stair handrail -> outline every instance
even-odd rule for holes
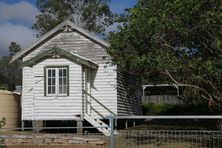
[[[109,112],[115,116],[117,115],[113,112],[99,101],[94,97],[86,91],[84,89],[83,92],[95,101],[99,104]]]

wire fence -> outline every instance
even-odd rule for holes
[[[82,127],[84,132],[80,134],[74,133],[53,133],[41,132],[37,134],[30,131],[33,128],[27,128],[24,132],[18,131],[22,128],[16,128],[17,132],[11,134],[4,132],[10,129],[4,129],[0,133],[0,138],[4,139],[0,145],[14,148],[27,147],[33,147],[31,148],[40,147],[45,147],[49,148],[54,147],[65,147],[69,148],[73,147],[84,148],[148,148],[212,148],[222,148],[222,131],[210,130],[166,130],[159,130],[161,129],[154,130],[146,129],[130,128],[126,130],[120,130],[116,132],[114,124],[116,119],[121,120],[144,120],[151,119],[170,120],[178,119],[185,120],[189,119],[210,120],[222,119],[222,116],[117,116],[107,117],[110,122],[109,126],[93,127],[88,126]],[[79,127],[45,127],[41,130],[57,130],[62,129],[77,130]],[[96,128],[109,128],[110,132],[110,136],[105,136],[97,131]]]
[[[116,137],[116,146],[114,147],[121,148],[125,148],[123,147],[132,148],[184,148],[221,148],[222,146],[222,132],[220,131],[197,131],[189,130],[184,131],[166,130],[134,130],[130,131],[125,131]]]
[[[167,148],[221,148],[222,146],[222,131],[208,130],[153,130],[141,129],[141,130],[130,128],[132,129],[120,131],[120,134],[116,135],[112,135],[110,136],[114,138],[111,142],[111,148]],[[183,120],[193,119],[206,120],[221,120],[222,116],[117,116],[115,117],[110,117],[112,121],[112,119],[122,119],[131,120],[142,119],[151,120],[155,119],[164,120],[174,120],[176,123],[178,119]],[[113,125],[111,123],[111,130]]]
[[[188,130],[184,131],[172,130],[129,130],[125,131],[122,131],[117,135],[114,136],[114,148],[221,148],[222,144],[222,131],[200,131]],[[55,147],[64,147],[69,148],[73,147],[84,148],[110,148],[110,137],[105,136],[99,133],[84,133],[82,134],[38,134],[38,136],[34,135],[13,135],[3,136],[4,140],[4,143],[8,143],[6,147],[15,148],[25,147],[39,148],[44,147],[48,148]]]

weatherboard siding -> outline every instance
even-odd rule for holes
[[[98,64],[105,64],[106,62],[110,62],[111,60],[110,56],[106,53],[105,48],[95,43],[89,39],[80,34],[76,32],[62,32],[58,34],[54,36],[53,36],[43,44],[23,58],[23,62],[24,61],[28,60],[43,52],[55,47],[67,51],[77,54],[93,61],[97,63]]]
[[[54,119],[52,120],[61,119],[65,119],[73,117],[73,114],[80,114],[82,111],[82,107],[85,107],[81,99],[84,99],[81,92],[82,85],[82,70],[80,65],[67,61],[54,62],[55,59],[48,59],[34,66],[33,75],[33,80],[26,80],[23,85],[27,85],[27,83],[30,88],[36,82],[33,94],[25,94],[30,96],[23,99],[27,100],[33,100],[34,108],[32,106],[33,114],[30,112],[25,112],[25,114],[30,120],[30,116],[27,114],[33,115],[33,119],[41,119],[45,120]],[[81,34],[74,31],[69,32],[64,32],[56,33],[39,45],[33,48],[23,59],[24,62],[34,57],[43,52],[55,47],[67,51],[77,54],[85,58],[97,63],[100,67],[96,70],[91,70],[91,95],[107,107],[114,113],[124,113],[124,115],[132,114],[134,112],[128,111],[134,104],[133,104],[132,100],[128,100],[129,98],[120,97],[117,93],[117,86],[122,82],[117,82],[117,75],[116,66],[111,64],[111,58],[106,52],[106,47],[103,46],[94,42],[90,39]],[[44,66],[61,64],[66,66],[65,62],[70,66],[69,70],[70,74],[70,96],[62,98],[54,97],[44,97],[44,88],[43,86],[44,82],[43,78]],[[111,115],[108,111],[92,100],[92,107],[96,109],[100,113],[104,116]],[[99,118],[99,114],[91,110],[91,115]],[[22,110],[26,111],[28,106],[24,106]],[[119,102],[128,102],[126,103],[119,103],[117,106],[117,97]],[[68,106],[71,102],[72,107]],[[66,105],[66,109],[62,108]],[[123,89],[123,94],[126,91]],[[28,71],[24,71],[25,74]],[[125,87],[121,87],[120,89],[124,88]],[[29,83],[32,81],[34,83]]]
[[[118,70],[117,75],[117,101],[118,115],[122,116],[127,115],[141,115],[141,89],[139,84],[138,86],[135,80],[135,76],[130,76]]]
[[[23,70],[23,80],[22,97],[22,101],[21,99],[22,105],[22,120],[32,120],[33,110],[33,101],[34,93],[33,89],[34,83],[33,74],[34,74],[33,72],[33,68],[28,67],[24,67]]]
[[[33,115],[32,120],[57,120],[55,119],[62,120],[73,120],[77,119],[76,115],[81,115],[82,106],[79,104],[82,104],[82,93],[81,89],[82,85],[81,79],[82,75],[81,65],[71,62],[65,59],[47,59],[43,61],[34,66],[32,71],[33,73],[33,77],[30,77],[30,81],[32,78],[34,82],[34,86],[32,83],[25,83],[27,87],[29,84],[31,88],[33,86],[33,96],[29,94],[29,98],[24,98],[24,100],[32,100],[33,105],[32,108],[33,112],[32,110]],[[44,89],[44,70],[45,66],[69,66],[69,96],[45,96]],[[25,117],[26,116],[27,116],[26,120],[31,120],[29,116],[30,112],[23,112]],[[23,105],[24,111],[26,110],[28,106]]]
[[[81,65],[68,61],[70,60],[62,59],[46,59],[46,60],[34,66],[34,70],[35,76],[40,76],[40,77],[35,77],[35,85],[34,92],[35,90],[34,111],[34,117],[37,119],[44,119],[48,118],[48,120],[57,119],[76,119],[76,115],[81,115],[81,112],[82,108],[80,104],[81,104],[82,94],[81,89],[82,85],[81,80],[82,73],[81,72]],[[45,76],[44,75],[44,67],[47,66],[69,66],[69,96],[54,96],[50,97],[48,96],[44,96],[44,77],[42,79],[41,76]]]
[[[104,105],[110,110],[116,114],[117,114],[117,88],[116,90],[117,83],[116,67],[115,65],[107,64],[100,64],[97,72],[93,71],[92,73],[92,77],[96,79],[92,82],[91,91],[91,95],[94,97]],[[107,116],[111,115],[111,113],[105,109],[95,101],[91,100],[92,106],[93,108],[97,110],[97,112],[102,113],[103,116]],[[91,112],[92,116],[99,117],[98,113],[92,110]]]

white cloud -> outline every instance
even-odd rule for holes
[[[30,3],[26,2],[27,1],[23,1],[13,4],[9,4],[2,2],[0,2],[0,22],[3,21],[11,21],[11,20],[24,23],[33,23],[35,20],[35,16],[39,14],[40,13],[36,7]]]
[[[4,55],[8,55],[9,51],[8,46],[9,48],[10,42],[14,41],[21,45],[23,48],[27,46],[37,37],[33,35],[37,33],[30,28],[29,28],[36,20],[35,16],[39,14],[40,13],[36,7],[30,3],[25,1],[21,1],[17,3],[9,4],[0,1],[0,57]]]
[[[105,32],[108,33],[114,31],[118,31],[118,27],[119,25],[122,26],[122,23],[113,23],[113,24],[108,27],[107,27]]]
[[[37,33],[36,32],[26,26],[20,25],[16,25],[9,23],[3,23],[5,24],[0,24],[0,57],[8,54],[8,48],[10,44],[10,42],[14,41],[21,45],[23,48],[31,44],[32,41],[36,39],[35,35],[33,35]]]

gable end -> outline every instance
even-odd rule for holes
[[[68,20],[66,20],[48,32],[32,44],[32,45],[18,53],[14,56],[10,62],[11,63],[18,59],[22,58],[27,55],[27,53],[31,51],[34,48],[46,40],[50,37],[55,34],[59,31],[64,30],[68,31],[67,28],[67,26],[72,27],[69,29],[74,30],[79,33],[91,40],[100,45],[101,45],[106,48],[109,48],[109,43],[93,35],[87,31],[82,28],[77,26]]]
[[[78,63],[85,66],[93,69],[97,69],[98,68],[98,64],[75,54],[71,53],[68,52],[58,48],[53,48],[40,54],[31,59],[26,61],[22,63],[22,67],[28,66],[29,67],[30,67],[37,64],[38,63],[46,59],[51,58],[58,58],[58,55],[60,58],[64,58],[76,63]]]

